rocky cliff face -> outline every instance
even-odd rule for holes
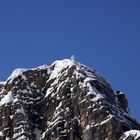
[[[56,61],[50,66],[45,65],[34,69],[16,69],[7,80],[6,82],[0,83],[0,140],[140,140],[140,126],[130,115],[127,99],[123,93],[119,91],[114,92],[111,87],[104,78],[97,74],[95,70],[89,68],[73,60],[66,59],[64,60]]]

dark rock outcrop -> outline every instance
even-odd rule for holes
[[[115,94],[116,97],[120,106],[126,113],[130,113],[129,107],[128,106],[128,102],[126,98],[125,94],[120,91],[116,91]]]
[[[126,98],[123,93],[118,91],[114,93],[111,87],[104,78],[97,74],[96,71],[89,68],[83,65],[78,63],[74,60],[64,59],[66,60],[56,61],[50,66],[44,66],[33,69],[16,69],[4,84],[0,84],[0,140],[120,140],[125,140],[125,136],[124,132],[134,129],[139,130],[140,126],[129,114],[128,103]]]

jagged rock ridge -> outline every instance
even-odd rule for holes
[[[140,140],[140,125],[130,115],[129,109],[126,97],[122,92],[118,91],[114,92],[111,87],[104,78],[99,75],[96,71],[85,66],[73,60],[67,59],[56,61],[50,66],[45,65],[34,69],[16,69],[7,80],[7,81],[0,84],[0,139],[3,140],[120,140]]]

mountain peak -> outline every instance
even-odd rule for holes
[[[131,118],[130,114],[127,100],[124,93],[120,91],[114,91],[104,78],[101,76],[94,70],[72,59],[64,59],[62,60],[58,60],[52,63],[50,66],[46,65],[40,66],[36,68],[26,69],[18,69],[14,70],[10,77],[8,78],[6,82],[1,84],[0,89],[0,135],[0,139],[4,140],[8,139],[17,140],[23,139],[40,140],[62,139],[83,140],[88,140],[92,139],[103,140],[107,139],[112,140],[117,140],[124,137],[127,131],[135,132],[135,129],[140,129],[140,125],[132,118]]]

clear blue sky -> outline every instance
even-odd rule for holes
[[[128,97],[132,112],[134,117],[140,121],[140,111],[139,107],[140,97],[140,0],[69,0],[71,1],[65,0],[1,0],[0,3],[0,80],[2,81],[6,79],[15,68],[20,67],[35,67],[44,64],[50,64],[57,59],[69,58],[73,53],[78,60],[89,66],[96,68],[108,81],[112,86],[114,90],[118,89],[124,91]]]

